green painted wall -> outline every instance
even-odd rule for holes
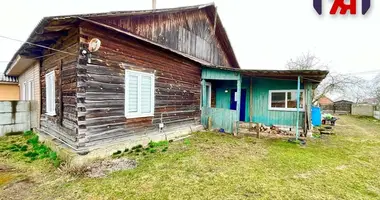
[[[218,129],[222,128],[228,133],[232,133],[233,131],[233,123],[236,121],[237,113],[235,110],[224,109],[220,108],[211,108],[203,107],[202,110],[202,114],[201,121],[202,119],[202,124],[206,126],[208,125],[208,118],[211,117],[211,122],[213,130],[214,129]]]
[[[217,80],[236,80],[240,79],[240,73],[238,72],[222,70],[209,68],[203,68],[202,71],[202,79]]]
[[[257,123],[262,123],[266,125],[270,125],[274,124],[278,125],[295,126],[296,122],[296,111],[269,111],[268,106],[269,90],[293,89],[297,89],[297,81],[280,80],[260,78],[253,78],[253,121]],[[236,81],[222,81],[217,85],[212,87],[216,87],[216,107],[221,108],[230,109],[231,89],[236,89]],[[243,78],[242,89],[246,89],[247,93],[246,98],[246,107],[245,105],[246,114],[245,121],[249,123],[249,111],[250,83],[249,78]],[[302,126],[303,118],[303,112],[300,112],[300,123]],[[301,82],[301,89],[303,89],[303,85]],[[228,93],[224,93],[227,88]],[[312,93],[307,93],[310,95]]]

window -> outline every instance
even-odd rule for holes
[[[55,77],[54,71],[47,73],[45,77],[46,91],[46,114],[49,115],[55,115]]]
[[[296,111],[297,109],[297,90],[273,90],[269,91],[269,110],[279,110],[292,111]],[[304,105],[304,92],[302,89],[300,92],[300,110],[303,111]]]
[[[154,74],[147,73],[128,70],[126,70],[125,85],[126,83],[125,92],[125,116],[128,118],[144,117],[149,116],[154,116],[154,80],[155,82]]]
[[[27,84],[25,81],[22,86],[22,100],[27,100],[26,96],[27,94]]]
[[[28,91],[27,96],[27,100],[33,100],[34,98],[34,93],[33,82],[31,79],[28,83],[28,86],[27,93]]]
[[[23,83],[22,88],[22,92],[21,99],[24,100],[33,100],[34,94],[33,85],[33,81],[31,80],[27,82],[25,82]]]
[[[211,84],[210,82],[206,82],[206,92],[207,106],[205,107],[211,107],[211,99],[212,91]],[[202,110],[203,98],[202,94],[203,95],[202,89],[201,88],[200,99],[200,110]]]

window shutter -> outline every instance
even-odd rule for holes
[[[46,88],[45,86],[46,94],[46,99],[45,104],[46,102],[46,113],[49,113],[50,109],[50,83],[49,85],[50,81],[50,76],[47,75],[45,78],[45,82]]]
[[[152,95],[152,77],[150,76],[141,76],[141,113],[151,113]]]
[[[54,72],[50,73],[48,73],[45,78],[46,84],[46,113],[53,115],[55,115],[55,79]]]
[[[130,74],[128,77],[128,113],[134,112],[138,112],[138,76]]]
[[[50,84],[51,94],[50,92],[51,96],[50,95],[51,102],[50,100],[51,104],[51,110],[49,112],[53,114],[55,114],[55,76],[54,72],[53,72],[50,77]]]

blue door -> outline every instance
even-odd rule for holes
[[[241,108],[240,111],[239,120],[241,121],[245,121],[245,117],[246,99],[246,89],[242,89],[241,91],[240,108]],[[232,89],[231,92],[230,109],[232,110],[236,110],[237,102],[235,100],[235,94],[237,91],[236,89]]]

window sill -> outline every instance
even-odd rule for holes
[[[290,108],[270,108],[267,110],[272,111],[281,111],[296,112],[297,110],[298,109]],[[305,112],[305,111],[302,107],[302,110],[300,107],[299,111],[301,112]]]
[[[45,113],[46,115],[51,116],[56,116],[56,113]]]
[[[124,116],[128,119],[138,118],[149,117],[154,117],[154,114],[141,114],[137,115],[130,115]]]

